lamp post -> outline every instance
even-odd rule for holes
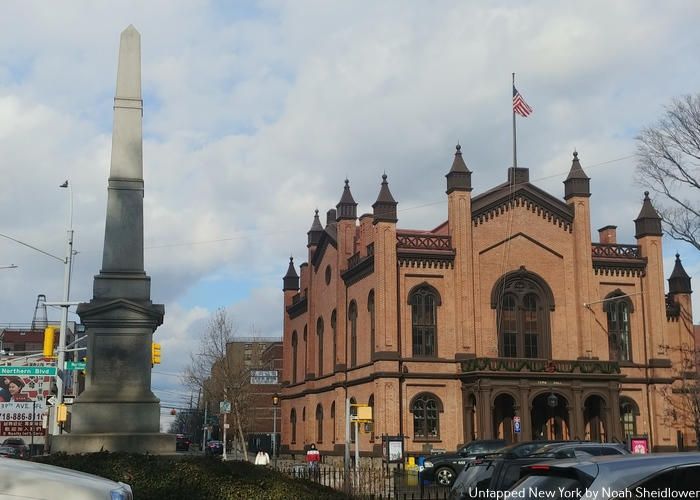
[[[277,393],[275,393],[272,398],[273,410],[273,425],[272,446],[272,450],[275,469],[277,464],[277,454],[276,431],[276,420],[277,408],[279,404],[279,397]]]
[[[67,179],[60,187],[68,189],[69,195],[69,209],[67,235],[65,264],[64,271],[64,279],[63,300],[61,305],[62,311],[60,326],[59,343],[57,351],[57,370],[58,374],[56,382],[57,388],[57,401],[58,405],[63,403],[64,390],[66,379],[64,367],[65,361],[66,336],[70,291],[70,282],[72,266],[73,250],[73,230],[72,226],[73,212],[73,202],[72,187]],[[62,433],[62,426],[59,426],[59,433]],[[55,412],[58,423],[58,412]]]

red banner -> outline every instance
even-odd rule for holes
[[[46,431],[42,426],[42,420],[32,422],[26,421],[0,422],[0,435],[5,436],[21,436],[25,437],[33,435],[39,437],[44,436]]]

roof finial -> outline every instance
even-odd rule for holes
[[[573,152],[573,156],[575,160],[576,159],[578,158],[578,153],[576,147]]]
[[[456,147],[456,149],[457,153],[461,153],[461,146],[458,140]]]

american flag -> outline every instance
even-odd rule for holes
[[[523,117],[527,117],[533,112],[532,108],[528,105],[520,94],[513,85],[513,111]]]

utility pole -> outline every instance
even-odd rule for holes
[[[204,452],[206,448],[207,436],[208,427],[207,416],[207,410],[208,410],[206,401],[204,401],[204,410],[203,431],[202,442],[201,451]]]
[[[224,389],[224,395],[223,430],[223,460],[226,461],[227,459],[227,426],[228,426],[227,422],[228,406],[227,393],[227,389]]]

